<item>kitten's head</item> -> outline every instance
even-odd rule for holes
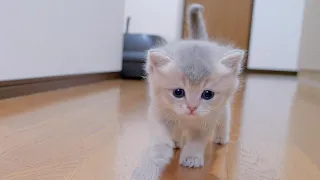
[[[211,112],[225,105],[238,87],[238,75],[241,69],[241,63],[245,54],[244,51],[237,49],[232,46],[223,45],[213,42],[207,41],[208,36],[202,14],[203,8],[200,4],[191,4],[188,9],[188,20],[189,38],[193,40],[185,40],[168,44],[160,48],[151,49],[148,53],[146,67],[146,71],[148,75],[149,88],[152,103],[155,104],[159,111],[170,111],[180,116],[191,117],[199,117],[208,115]]]
[[[174,112],[176,115],[188,117],[199,117],[208,115],[211,112],[225,105],[236,90],[238,86],[238,75],[241,69],[241,63],[244,56],[244,51],[228,46],[224,46],[213,42],[187,40],[169,44],[163,47],[149,50],[146,68],[150,90],[151,100],[156,104],[159,111],[164,110]]]

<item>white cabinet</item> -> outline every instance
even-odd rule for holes
[[[17,0],[9,1],[1,1],[0,10],[0,81],[42,77],[92,73],[103,72],[115,72],[121,70],[122,64],[123,25],[124,11],[124,0],[111,1],[101,0],[27,0]]]
[[[153,34],[158,35],[164,38],[169,42],[175,41],[181,39],[182,33],[182,26],[184,11],[184,0],[125,0],[125,19],[129,16],[131,17],[129,33],[140,33]]]
[[[300,40],[302,29],[305,0],[255,0],[254,4],[253,13],[248,62],[248,69],[284,71],[296,71],[298,70],[300,47]]]

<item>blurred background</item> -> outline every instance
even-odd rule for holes
[[[168,42],[174,41],[186,37],[185,18],[186,6],[191,3],[201,3],[205,8],[205,17],[210,37],[233,42],[241,48],[248,50],[248,59],[246,63],[246,69],[251,70],[285,72],[295,73],[306,70],[320,71],[320,63],[317,53],[317,44],[320,40],[320,27],[318,19],[320,15],[320,2],[316,0],[270,0],[266,1],[260,0],[224,0],[119,0],[115,1],[103,0],[65,0],[45,1],[33,0],[27,1],[15,0],[1,2],[0,11],[0,76],[1,86],[5,86],[5,81],[11,81],[40,78],[113,72],[120,72],[123,65],[123,52],[131,51],[134,46],[144,46],[134,50],[143,52],[154,44],[145,44],[143,38],[133,40],[123,38],[124,33],[129,34],[152,35],[159,36]],[[141,56],[137,57],[131,56],[124,59],[138,59],[142,63]],[[123,47],[127,44],[129,49]]]

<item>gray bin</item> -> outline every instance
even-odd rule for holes
[[[166,43],[165,39],[159,36],[153,35],[144,34],[140,34],[126,33],[124,36],[123,55],[123,59],[121,75],[124,78],[140,78],[144,76],[144,66],[147,54],[147,50],[151,49],[157,45]]]

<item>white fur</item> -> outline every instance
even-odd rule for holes
[[[173,63],[166,68],[166,62],[159,67],[153,65],[151,61],[157,61],[158,56],[149,56],[156,59],[150,59],[148,64],[150,71],[148,71],[148,78],[150,98],[149,115],[149,119],[154,126],[150,129],[154,134],[155,144],[167,144],[167,147],[178,148],[182,148],[180,159],[180,164],[189,167],[200,167],[204,165],[204,153],[206,145],[210,141],[223,144],[228,143],[230,135],[230,105],[231,99],[239,84],[237,73],[233,73],[234,66],[226,66],[222,64],[215,64],[213,68],[218,70],[213,73],[196,84],[192,82],[182,74],[178,67],[174,62],[169,60],[167,63]],[[159,154],[163,153],[162,157],[167,159],[154,159],[154,161],[162,161],[158,164],[164,165],[170,162],[172,151],[160,149],[153,149],[155,154]],[[213,99],[209,100],[199,100],[202,91],[209,89],[216,93]],[[172,94],[172,89],[183,88],[186,92],[186,98],[175,98]],[[189,115],[189,111],[186,106],[193,103],[199,105],[194,115]],[[227,61],[227,56],[220,59]],[[238,56],[238,63],[242,57]],[[182,142],[185,136],[186,142]],[[230,62],[233,62],[234,56]]]

